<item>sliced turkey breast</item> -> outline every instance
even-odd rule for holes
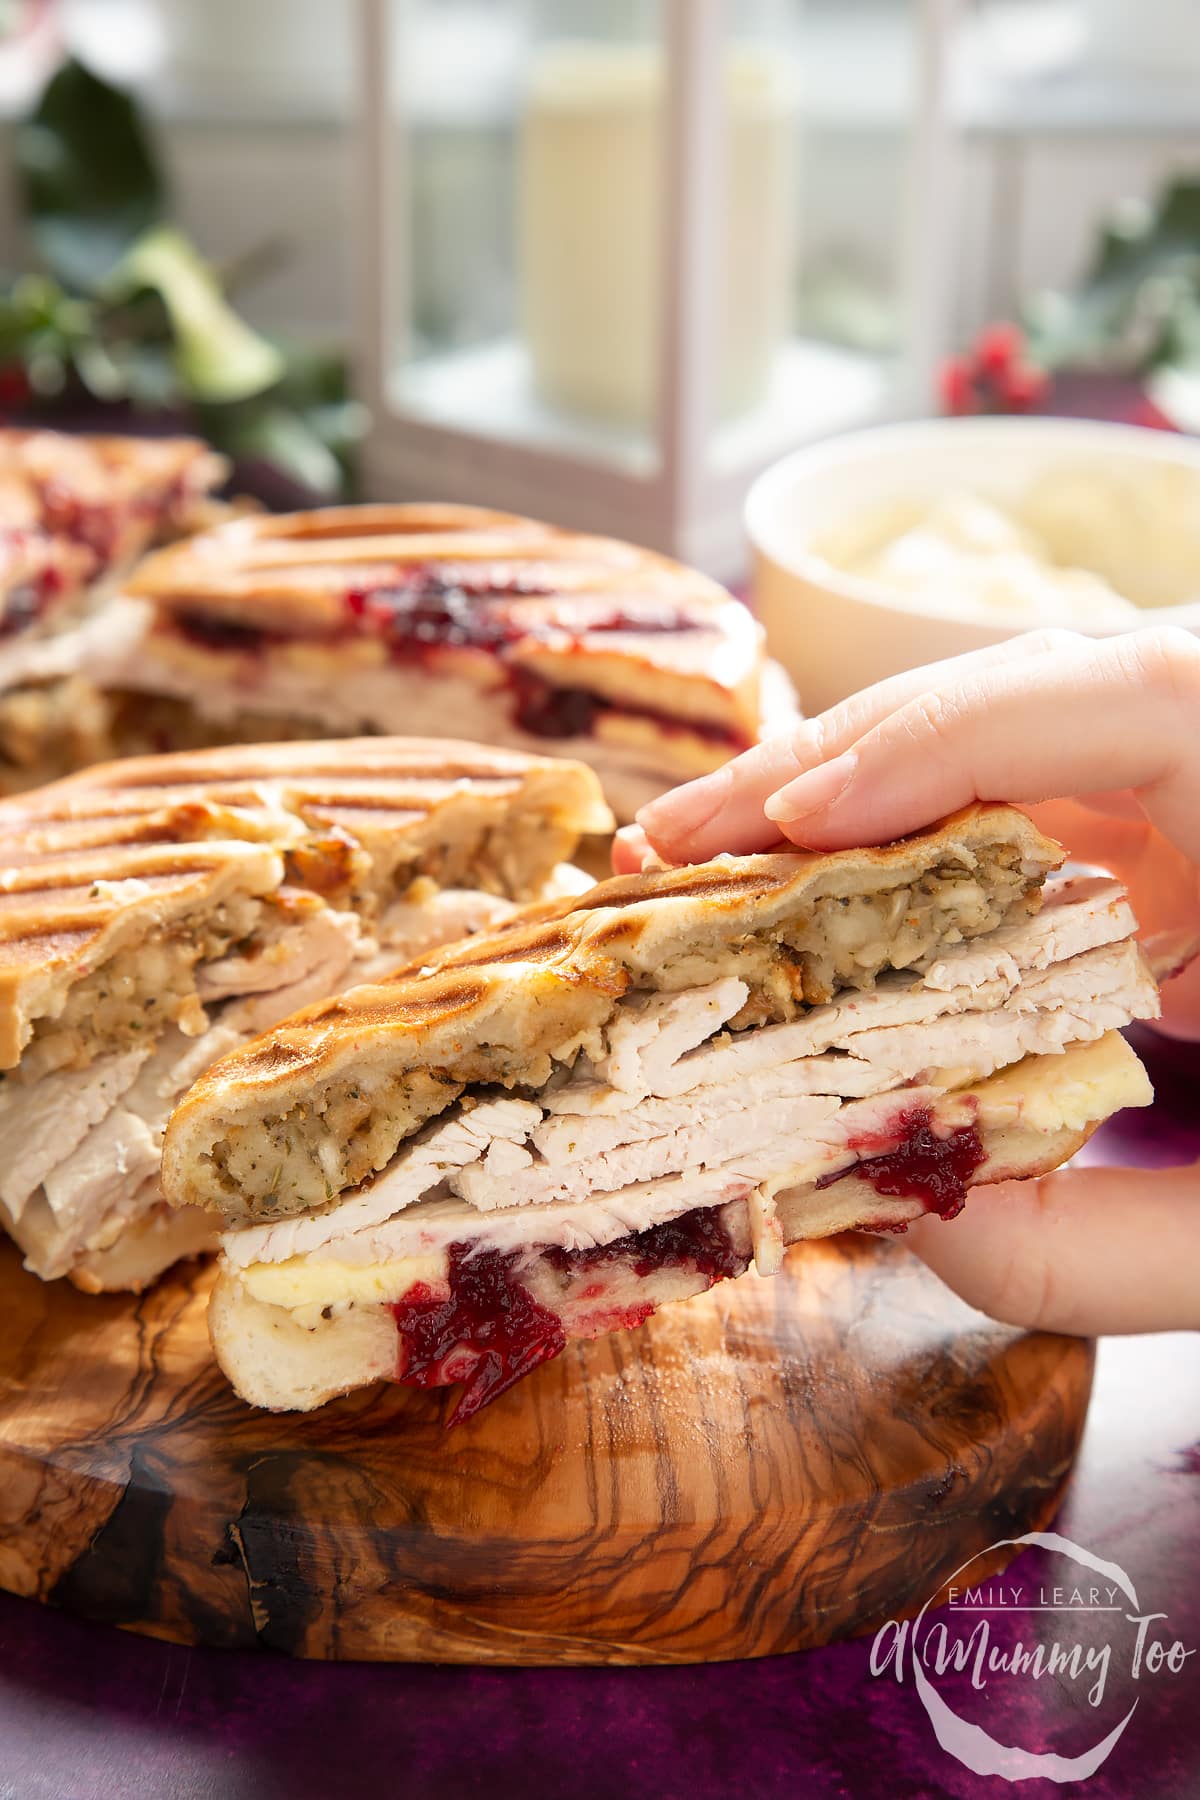
[[[607,1032],[607,1054],[596,1063],[596,1076],[622,1092],[637,1096],[659,1092],[656,1082],[686,1053],[710,1038],[720,1026],[740,1012],[750,993],[747,984],[734,976],[676,995],[648,995],[627,1004]]]
[[[229,1256],[243,1265],[259,1260],[280,1261],[318,1247],[334,1235],[353,1232],[382,1222],[415,1202],[438,1186],[447,1174],[478,1160],[503,1139],[521,1145],[542,1118],[541,1108],[532,1102],[505,1097],[487,1100],[426,1128],[374,1182],[326,1213],[293,1216],[230,1234],[226,1241]]]
[[[85,1069],[60,1071],[50,1078],[26,1082],[10,1073],[0,1085],[0,1198],[14,1220],[19,1219],[29,1198],[57,1165],[70,1156],[129,1088],[151,1051],[147,1047],[98,1059]]]
[[[85,1249],[99,1247],[111,1241],[112,1228],[141,1210],[156,1188],[161,1156],[161,1128],[157,1133],[138,1115],[119,1105],[89,1132],[79,1147],[46,1178],[41,1191],[53,1225],[40,1246],[27,1249],[26,1262],[46,1280],[66,1275],[77,1255]]]
[[[397,901],[388,907],[378,923],[378,949],[365,959],[356,974],[363,981],[379,981],[404,963],[440,946],[503,922],[516,910],[515,904],[504,897],[470,889],[446,888],[425,899]]]
[[[832,1096],[776,1096],[760,1104],[733,1105],[717,1111],[692,1105],[689,1116],[674,1129],[637,1126],[625,1141],[581,1158],[569,1152],[560,1159],[537,1158],[527,1149],[507,1146],[507,1153],[495,1162],[490,1149],[481,1162],[450,1177],[449,1188],[482,1212],[515,1207],[540,1207],[556,1201],[576,1202],[594,1191],[611,1191],[687,1170],[722,1165],[765,1144],[788,1143],[800,1154],[831,1115],[850,1115],[855,1109]]]
[[[275,970],[282,978],[279,984],[248,992],[245,998],[229,1000],[220,1015],[222,1026],[248,1038],[266,1029],[295,1010],[337,991],[350,980],[361,933],[356,915],[325,908],[294,935],[298,941],[285,940],[286,954],[280,958]]]
[[[1132,940],[1090,951],[1032,975],[1015,987],[1003,1005],[918,1024],[871,1028],[868,1023],[838,1039],[839,1046],[900,1078],[921,1079],[933,1070],[953,1071],[949,1082],[974,1078],[1029,1054],[1061,1050],[1067,1043],[1091,1041],[1135,1018],[1155,1017],[1158,1009],[1157,988],[1136,944]]]
[[[519,910],[517,903],[500,895],[473,889],[449,887],[436,890],[433,883],[416,883],[416,891],[386,907],[376,927],[376,941],[364,940],[358,953],[354,980],[363,983],[379,983],[406,965],[450,943],[499,926]],[[569,862],[556,865],[538,898],[547,901],[584,893],[594,882],[584,870]]]
[[[361,933],[357,915],[317,905],[295,922],[281,916],[273,932],[259,931],[247,949],[239,949],[199,967],[196,984],[198,998],[206,1005],[236,996],[245,997],[293,989],[316,970],[337,969],[343,974],[349,969]]]
[[[73,1285],[88,1293],[119,1292],[141,1292],[178,1261],[212,1253],[217,1249],[217,1234],[212,1217],[200,1208],[171,1209],[160,1197],[157,1178],[149,1187],[138,1214],[123,1221],[112,1242],[79,1255],[70,1270]]]
[[[1133,936],[1137,924],[1121,884],[1106,877],[1072,877],[1052,882],[1047,886],[1040,912],[1015,924],[1000,927],[983,941],[962,945],[934,961],[924,975],[924,986],[935,989],[982,986],[1000,977],[1014,987],[1024,971],[1048,968],[1094,948]]]

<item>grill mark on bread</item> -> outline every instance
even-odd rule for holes
[[[101,803],[124,791],[200,785],[213,792],[223,784],[254,783],[290,775],[302,785],[328,774],[343,779],[369,778],[441,782],[462,777],[476,778],[520,773],[538,760],[514,750],[473,745],[459,740],[374,738],[225,747],[180,752],[160,757],[132,758],[99,770],[88,770],[6,803],[35,814],[44,803],[54,806],[60,796],[96,794]]]
[[[450,886],[472,886],[518,900],[540,890],[557,862],[571,854],[580,834],[612,824],[593,773],[579,764],[448,741],[380,739],[269,745],[137,759],[95,768],[0,804],[0,1067],[14,1067],[39,1020],[53,1016],[63,991],[100,971],[111,957],[135,943],[200,928],[201,917],[235,893],[263,896],[287,881],[372,920],[419,875]]]

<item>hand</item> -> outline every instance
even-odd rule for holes
[[[789,727],[715,772],[649,804],[613,851],[618,869],[638,868],[649,853],[681,863],[793,844],[821,851],[885,842],[926,825],[974,799],[1020,803],[1078,859],[1109,867],[1127,886],[1144,931],[1200,936],[1200,640],[1166,628],[1095,641],[1064,632],[1040,632],[879,683],[820,716]],[[974,1306],[1013,1323],[1087,1333],[1200,1325],[1200,1165],[1157,1173],[1089,1168],[980,1189],[950,1231],[931,1218],[910,1227],[911,1245]],[[1200,962],[1170,983],[1164,994],[1164,1029],[1200,1040]]]

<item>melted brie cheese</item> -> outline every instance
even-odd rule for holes
[[[1112,1031],[1091,1043],[1072,1046],[1061,1054],[1030,1056],[990,1077],[971,1091],[979,1098],[979,1122],[986,1127],[1019,1122],[1027,1128],[1047,1133],[1065,1130],[1077,1131],[1126,1107],[1151,1105],[1154,1088],[1136,1055],[1117,1031]]]
[[[443,1288],[447,1280],[448,1260],[444,1251],[433,1255],[402,1257],[366,1266],[329,1261],[317,1261],[298,1255],[278,1264],[256,1263],[239,1272],[239,1279],[255,1299],[294,1311],[347,1303],[387,1305],[419,1283]]]

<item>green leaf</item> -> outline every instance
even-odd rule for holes
[[[350,378],[348,360],[344,352],[325,346],[287,341],[280,344],[286,359],[286,369],[280,387],[280,396],[297,408],[343,404],[350,396]]]
[[[1073,293],[1038,295],[1025,312],[1032,356],[1046,367],[1107,367],[1137,373],[1171,358],[1179,311],[1191,311],[1200,295],[1200,180],[1182,177],[1168,183],[1153,208],[1140,202],[1123,204],[1104,225],[1088,272]]]
[[[68,60],[50,81],[33,116],[17,128],[15,152],[23,202],[36,246],[48,269],[64,284],[94,292],[135,239],[164,214],[164,187],[148,135],[132,98],[107,84],[76,61]]]
[[[186,396],[204,403],[239,401],[272,387],[284,374],[284,359],[279,350],[245,323],[226,303],[214,275],[193,245],[175,227],[157,226],[137,241],[114,272],[108,287],[113,297],[125,297],[144,287],[160,294],[175,336],[175,360]]]

